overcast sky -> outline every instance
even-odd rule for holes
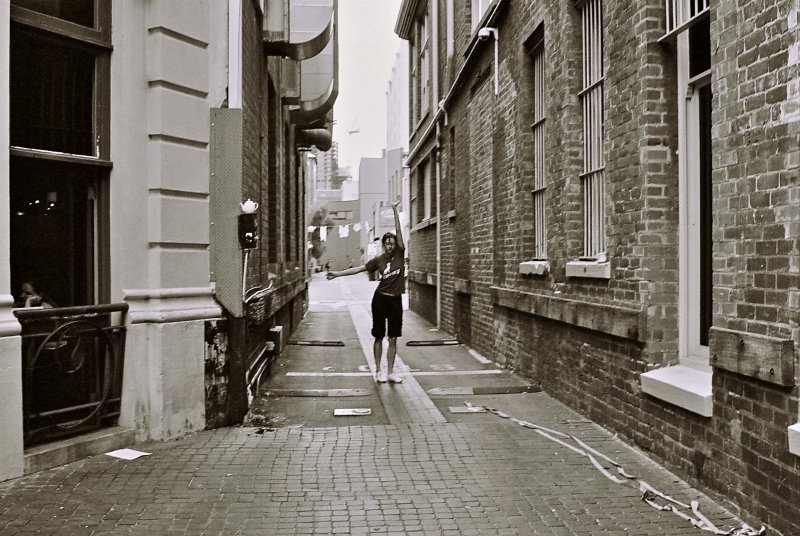
[[[379,157],[385,145],[386,135],[386,91],[396,53],[404,42],[393,32],[401,0],[338,0],[339,28],[339,94],[334,107],[334,119],[333,140],[339,143],[339,165],[350,165],[356,178],[361,157]],[[357,129],[358,133],[348,133]]]

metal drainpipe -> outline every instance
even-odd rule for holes
[[[436,328],[441,330],[441,227],[442,223],[440,198],[441,194],[441,186],[440,153],[439,149],[441,136],[439,114],[432,116],[436,124],[436,138],[434,160],[435,164],[436,190],[436,214],[437,220],[436,243]],[[439,2],[432,2],[432,27],[433,31],[432,42],[432,85],[432,91],[433,103],[439,103],[439,22]]]
[[[437,229],[436,234],[436,309],[437,329],[441,329],[441,238],[442,234],[441,230],[442,226],[441,209],[441,161],[440,152],[437,147],[435,151],[436,195]],[[437,146],[439,142],[441,133],[440,122],[437,120],[436,126]]]

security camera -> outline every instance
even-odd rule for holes
[[[493,37],[496,39],[497,35],[497,29],[488,27],[482,27],[478,32],[478,39],[481,41],[485,41]]]

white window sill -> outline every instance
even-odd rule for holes
[[[526,261],[519,264],[519,273],[522,275],[546,275],[549,271],[549,261],[534,260],[532,261]]]
[[[787,430],[788,432],[789,451],[796,456],[800,456],[800,421],[799,423],[789,426]]]
[[[566,263],[566,276],[569,277],[594,278],[601,279],[610,279],[611,275],[611,266],[610,262],[604,262],[600,263],[595,261],[571,261]]]
[[[712,388],[712,373],[681,365],[677,366],[665,367],[641,374],[640,379],[642,391],[649,395],[705,417],[711,417],[713,411]]]

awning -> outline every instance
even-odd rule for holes
[[[287,82],[282,102],[289,105],[292,121],[299,127],[319,127],[324,121],[327,113],[332,109],[338,95],[338,22],[337,18],[338,0],[288,0],[269,0],[264,30],[264,47],[268,55],[280,55],[285,57],[283,64],[284,78]]]

